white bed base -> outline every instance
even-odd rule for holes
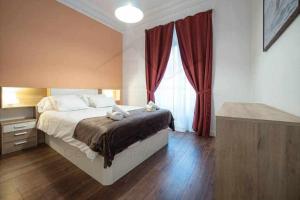
[[[104,167],[104,161],[103,157],[99,155],[93,160],[90,159],[83,153],[77,148],[70,145],[66,143],[61,139],[55,138],[46,134],[46,143],[53,149],[63,156],[92,177],[103,185],[110,185],[125,175],[130,171],[163,147],[167,145],[168,141],[168,136],[169,130],[165,129],[144,140],[136,143],[116,155],[112,163],[112,166],[105,169]]]

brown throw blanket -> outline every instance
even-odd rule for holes
[[[174,131],[174,120],[170,111],[162,109],[152,112],[148,112],[144,109],[139,109],[137,110],[130,111],[130,116],[125,118],[120,121],[113,121],[112,119],[105,117],[98,117],[85,119],[80,121],[77,125],[73,137],[78,140],[83,142],[89,146],[92,150],[97,152],[104,157],[104,168],[111,166],[113,160],[115,155],[125,149],[132,144],[140,140],[142,140],[156,133],[157,132],[169,127]]]

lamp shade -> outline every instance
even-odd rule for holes
[[[144,16],[143,12],[138,8],[135,7],[131,5],[128,5],[120,7],[115,10],[115,16],[121,21],[127,23],[136,23],[142,20]]]

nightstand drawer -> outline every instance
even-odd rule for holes
[[[7,133],[3,133],[2,139],[3,141],[3,143],[15,141],[24,139],[34,137],[36,137],[37,133],[36,134],[36,130],[35,128],[33,129],[29,129],[17,131]]]
[[[2,150],[2,154],[10,153],[13,152],[28,148],[33,147],[37,145],[37,138],[35,137],[30,137],[32,138],[28,138],[21,140],[19,140],[11,142],[3,143]]]
[[[5,133],[17,131],[29,129],[31,129],[35,127],[36,123],[35,121],[31,121],[29,122],[17,123],[8,125],[4,125],[3,128],[3,133]]]

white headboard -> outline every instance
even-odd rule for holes
[[[52,96],[59,95],[64,95],[81,94],[88,94],[92,95],[100,93],[98,89],[70,89],[56,88],[52,88],[50,89],[50,93]]]
[[[101,89],[72,89],[56,88],[49,88],[50,94],[52,96],[61,95],[65,95],[88,94],[92,95],[99,94],[101,93]],[[39,119],[40,115],[41,114],[37,112],[37,109],[35,109],[35,115],[36,119]]]

